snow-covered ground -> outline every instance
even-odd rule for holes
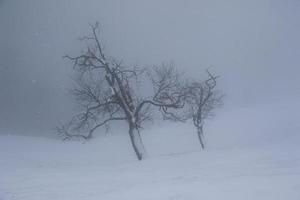
[[[193,130],[186,125],[167,125],[143,131],[143,137],[149,156],[147,160],[140,162],[136,161],[130,146],[127,135],[114,134],[109,136],[102,136],[87,143],[83,143],[78,141],[66,142],[48,138],[8,135],[0,134],[0,200],[130,200],[196,200],[203,199],[207,200],[224,199],[236,200],[245,199],[278,200],[300,200],[300,150],[299,121],[300,117],[298,103],[292,102],[284,102],[271,105],[229,111],[223,112],[208,124],[206,131],[207,149],[200,152],[197,138]]]

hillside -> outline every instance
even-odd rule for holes
[[[110,200],[138,200],[142,199],[151,200],[169,200],[228,199],[235,200],[244,199],[269,200],[284,199],[295,200],[300,198],[300,159],[298,113],[294,111],[297,103],[293,102],[283,102],[275,104],[229,111],[224,112],[208,124],[207,133],[207,149],[200,152],[194,131],[186,125],[167,125],[143,131],[143,137],[149,156],[147,160],[140,162],[136,161],[128,140],[127,136],[115,133],[108,136],[100,136],[92,141],[84,143],[76,141],[66,142],[48,138],[7,135],[0,135],[0,200],[68,200],[97,200],[101,199]]]

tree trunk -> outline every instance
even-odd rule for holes
[[[197,127],[197,132],[199,141],[202,149],[204,149],[205,145],[204,147],[203,134],[203,127],[201,126],[199,127]]]
[[[140,134],[138,129],[133,123],[129,125],[129,134],[134,151],[139,161],[145,158],[146,157],[146,153]]]

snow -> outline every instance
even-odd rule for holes
[[[143,137],[147,151],[150,157],[142,162],[137,161],[131,147],[128,136],[115,133],[111,135],[99,137],[89,142],[82,143],[77,141],[65,142],[49,138],[8,135],[0,135],[0,200],[97,200],[101,199],[110,200],[197,200],[201,199],[210,200],[221,199],[242,200],[296,200],[300,199],[300,139],[298,122],[299,116],[295,106],[300,104],[283,102],[279,104],[245,108],[238,110],[224,112],[208,124],[206,131],[207,149],[201,152],[195,131],[187,125],[165,125],[142,131]]]

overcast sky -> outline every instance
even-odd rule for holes
[[[0,131],[7,132],[47,132],[61,120],[67,120],[72,108],[72,103],[66,94],[70,85],[70,62],[61,58],[65,54],[75,54],[80,52],[81,45],[78,38],[89,33],[89,23],[100,22],[102,29],[102,37],[108,54],[116,58],[123,59],[124,63],[146,66],[172,61],[179,68],[194,78],[201,77],[205,68],[210,67],[217,74],[221,75],[219,86],[227,95],[224,107],[228,109],[235,109],[286,100],[300,99],[299,65],[300,61],[300,0],[218,0],[180,0],[70,0],[0,0]]]

